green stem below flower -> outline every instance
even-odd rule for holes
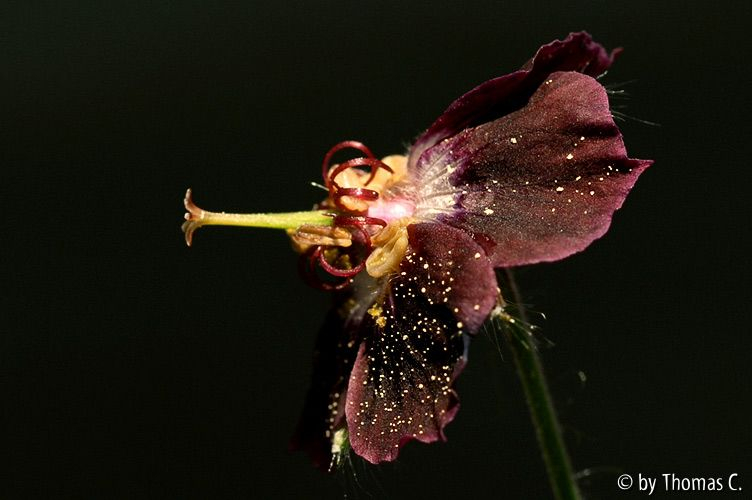
[[[512,271],[506,270],[507,282],[516,305],[516,312],[523,324],[521,325],[511,316],[503,311],[503,298],[501,311],[494,315],[494,319],[502,326],[502,330],[513,355],[514,360],[523,388],[532,419],[541,452],[543,457],[555,498],[559,500],[579,500],[581,496],[576,482],[553,404],[550,395],[537,349],[530,334],[527,317]]]

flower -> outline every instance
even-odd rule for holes
[[[327,467],[348,439],[354,453],[373,463],[395,460],[402,445],[414,439],[426,443],[445,439],[444,429],[460,408],[453,384],[465,365],[469,338],[477,332],[497,303],[498,291],[494,269],[557,260],[580,251],[607,231],[612,217],[650,161],[629,159],[609,108],[607,92],[596,79],[610,67],[619,51],[608,52],[583,31],[541,47],[533,58],[518,71],[485,82],[457,99],[413,144],[407,155],[378,159],[363,145],[352,140],[335,146],[325,157],[323,171],[329,196],[318,208],[333,214],[330,224],[305,224],[290,233],[296,248],[303,253],[303,271],[309,281],[334,292],[335,304],[319,334],[315,352],[313,381],[291,446],[308,451],[319,466]],[[334,153],[347,148],[358,150],[363,156],[329,167]]]

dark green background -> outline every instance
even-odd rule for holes
[[[472,345],[470,363],[458,384],[463,408],[447,430],[448,444],[406,446],[397,464],[374,469],[358,464],[339,481],[313,470],[304,456],[286,450],[307,387],[313,338],[327,307],[327,296],[299,283],[295,257],[282,233],[211,228],[200,231],[191,250],[184,246],[180,229],[183,190],[191,186],[201,207],[230,211],[283,211],[309,208],[322,194],[308,184],[319,179],[320,158],[333,143],[359,138],[380,155],[399,152],[457,96],[483,80],[517,69],[542,44],[584,28],[607,47],[624,46],[625,52],[604,82],[629,82],[626,114],[662,125],[621,122],[631,156],[657,160],[638,183],[606,237],[567,261],[519,270],[517,278],[547,337],[557,344],[543,354],[576,469],[594,472],[582,487],[590,498],[629,498],[614,484],[619,473],[715,477],[737,472],[747,495],[752,489],[750,413],[750,203],[752,172],[749,162],[749,3],[739,0],[692,5],[685,2],[495,2],[27,2],[0,6],[0,154],[3,215],[3,324],[0,341],[2,453],[12,463],[0,469],[0,497],[5,498],[516,498],[546,498],[549,491],[510,358],[485,334]]]

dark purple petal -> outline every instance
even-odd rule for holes
[[[474,334],[483,323],[494,306],[498,295],[496,277],[492,266],[483,249],[465,232],[441,223],[419,223],[408,226],[409,250],[401,265],[401,270],[409,282],[414,283],[430,304],[444,305],[452,311],[460,325],[461,330]]]
[[[557,40],[541,47],[533,58],[522,67],[523,70],[552,73],[559,71],[574,71],[597,78],[608,70],[622,51],[620,47],[608,53],[603,46],[593,41],[590,35],[585,32],[572,33],[563,41]]]
[[[472,127],[496,119],[522,107],[534,92],[551,73],[558,71],[576,71],[596,77],[605,72],[613,62],[620,50],[615,50],[610,54],[600,45],[594,42],[588,33],[582,32],[570,34],[564,41],[555,41],[540,48],[534,57],[518,71],[485,82],[465,94],[453,102],[437,120],[417,140],[410,151],[409,168],[412,170],[425,150],[442,140],[458,133],[465,128]]]
[[[405,443],[413,439],[428,443],[444,438],[443,429],[454,417],[459,406],[452,384],[464,365],[465,333],[475,333],[495,304],[498,292],[494,271],[482,248],[462,231],[442,223],[416,223],[408,226],[409,249],[400,266],[400,273],[389,280],[382,296],[369,311],[362,324],[361,338],[365,339],[360,348],[349,382],[346,409],[350,442],[355,453],[374,463],[394,460]]]
[[[650,165],[650,161],[628,159],[621,135],[610,114],[607,95],[602,86],[592,78],[576,72],[553,73],[536,92],[524,108],[492,122],[467,130],[427,151],[421,160],[420,170],[435,180],[424,185],[423,211],[434,200],[441,203],[438,219],[468,232],[485,248],[495,267],[503,267],[557,260],[581,250],[606,232],[614,211],[619,208],[641,172]],[[447,197],[432,194],[453,189],[456,193],[450,202]],[[453,201],[455,205],[449,214],[445,208]],[[446,172],[443,178],[436,173]]]
[[[354,452],[372,463],[395,460],[402,445],[413,439],[426,443],[445,439],[443,429],[454,417],[458,409],[458,399],[451,385],[464,365],[464,337],[456,325],[457,320],[444,305],[430,305],[416,283],[399,274],[391,280],[387,294],[363,321],[364,335],[348,386],[346,414],[350,443]]]
[[[318,468],[327,469],[331,462],[331,437],[336,429],[342,427],[344,420],[344,411],[348,380],[357,352],[359,341],[354,339],[350,328],[345,328],[347,312],[343,315],[341,308],[335,308],[328,314],[327,319],[319,333],[315,347],[312,380],[299,422],[290,444],[291,449],[307,451]]]

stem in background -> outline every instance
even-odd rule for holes
[[[541,452],[543,457],[555,498],[559,500],[577,500],[581,498],[575,479],[556,414],[547,385],[538,353],[528,328],[516,324],[515,319],[503,311],[503,302],[502,311],[494,316],[496,320],[502,322],[504,335],[513,355],[514,360],[523,388],[532,419]],[[520,293],[511,270],[506,270],[507,282],[515,303],[518,316],[525,326],[529,324]]]

